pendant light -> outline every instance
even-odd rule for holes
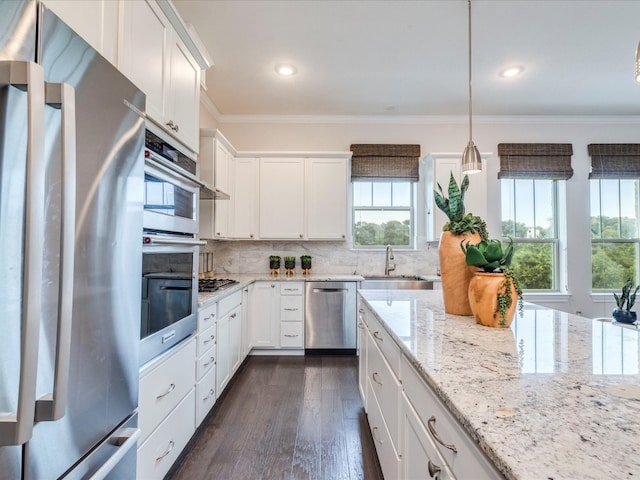
[[[482,167],[480,154],[472,139],[472,71],[471,28],[471,0],[468,0],[468,71],[469,111],[469,141],[462,155],[462,172],[468,174],[481,172]]]

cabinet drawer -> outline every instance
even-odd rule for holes
[[[388,364],[383,357],[381,352],[375,344],[375,340],[368,336],[368,342],[367,377],[371,385],[371,390],[383,415],[391,438],[394,446],[398,450],[400,434],[400,422],[399,413],[401,390],[401,386]]]
[[[139,400],[139,424],[142,432],[141,441],[147,438],[162,420],[184,397],[193,387],[195,383],[195,369],[194,362],[196,349],[195,339],[191,339],[183,346],[178,347],[177,351],[168,357],[140,379]]]
[[[216,329],[214,324],[211,327],[202,333],[197,336],[197,355],[198,357],[202,356],[204,352],[213,347],[216,343]]]
[[[204,375],[215,367],[216,361],[216,348],[212,347],[207,351],[200,357],[198,359],[196,363],[197,377],[198,380],[202,379]]]
[[[193,387],[189,393],[182,401],[138,449],[137,468],[137,478],[144,479],[160,479],[164,477],[188,442],[194,432],[195,402],[195,390]]]
[[[382,413],[371,389],[371,381],[367,378],[367,383],[369,403],[368,420],[373,440],[378,456],[383,475],[385,479],[395,479],[399,478],[400,468],[400,459],[393,445]]]
[[[375,341],[374,342],[381,351],[396,377],[400,380],[402,380],[400,373],[400,361],[402,357],[399,347],[383,327],[375,316],[365,308],[365,313],[370,333]]]
[[[217,314],[217,303],[213,303],[206,306],[199,310],[198,315],[198,331],[202,332],[215,325]]]
[[[219,318],[221,318],[234,309],[242,303],[242,290],[237,290],[237,291],[218,301],[218,314]]]
[[[304,317],[304,302],[302,296],[282,296],[280,303],[280,321],[303,321]]]
[[[280,282],[280,291],[281,295],[303,295],[304,289],[304,282],[290,282],[286,281],[284,282]]]
[[[216,373],[214,368],[207,373],[205,375],[196,386],[196,428],[200,425],[215,403],[216,399],[215,388]]]
[[[282,322],[280,326],[280,348],[304,348],[304,341],[303,322]]]
[[[416,413],[428,431],[439,453],[449,466],[454,476],[458,478],[491,479],[502,478],[493,465],[484,455],[477,444],[472,440],[453,416],[414,369],[407,359],[402,358],[403,385],[406,397],[414,408]],[[453,446],[457,452],[441,444],[443,443]],[[442,442],[438,442],[436,435]]]

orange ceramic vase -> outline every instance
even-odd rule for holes
[[[473,277],[473,270],[466,265],[465,255],[460,246],[461,241],[470,242],[474,244],[479,243],[481,239],[480,235],[476,233],[468,233],[461,235],[455,235],[450,232],[446,231],[442,233],[439,245],[439,259],[445,310],[446,313],[458,315],[473,315],[469,301],[468,294],[469,283]]]
[[[513,320],[518,301],[517,291],[511,281],[511,304],[507,309],[503,323],[498,307],[498,293],[505,293],[506,278],[503,273],[494,273],[476,272],[469,285],[468,294],[470,305],[477,323],[486,326],[500,328],[508,328],[511,324]]]

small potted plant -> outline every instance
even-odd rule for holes
[[[613,317],[615,321],[621,323],[632,324],[637,321],[637,312],[631,310],[635,302],[637,293],[640,288],[640,285],[635,287],[635,290],[631,294],[632,284],[632,279],[628,278],[624,286],[620,295],[613,293],[617,306],[613,311]]]
[[[301,267],[303,274],[307,273],[311,270],[312,262],[312,257],[308,255],[303,255],[300,257],[301,263]]]
[[[279,275],[281,262],[281,256],[271,255],[269,258],[269,266],[271,275]]]
[[[293,256],[285,256],[284,259],[285,271],[285,275],[290,276],[294,275],[295,265],[295,257]]]
[[[514,249],[512,239],[509,237],[509,243],[505,247],[500,240],[494,239],[473,244],[462,241],[460,245],[465,256],[466,265],[478,268],[469,285],[468,293],[470,305],[477,322],[483,325],[495,327],[509,327],[514,317],[516,305],[521,315],[523,310],[522,290],[519,281],[510,267]]]
[[[469,180],[466,174],[459,187],[452,172],[450,178],[447,198],[439,182],[437,185],[438,191],[434,191],[434,199],[437,207],[447,215],[449,221],[444,224],[438,251],[445,312],[458,315],[473,315],[466,293],[473,275],[465,265],[464,255],[460,254],[458,245],[462,241],[477,243],[488,238],[486,223],[479,217],[470,213],[465,213],[464,197],[469,185]]]

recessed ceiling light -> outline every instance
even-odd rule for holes
[[[500,72],[499,75],[504,78],[509,78],[514,77],[519,75],[524,71],[524,67],[520,66],[513,66],[505,69]]]
[[[275,67],[276,72],[281,75],[284,76],[291,76],[297,73],[297,69],[293,65],[289,64],[280,64]]]

